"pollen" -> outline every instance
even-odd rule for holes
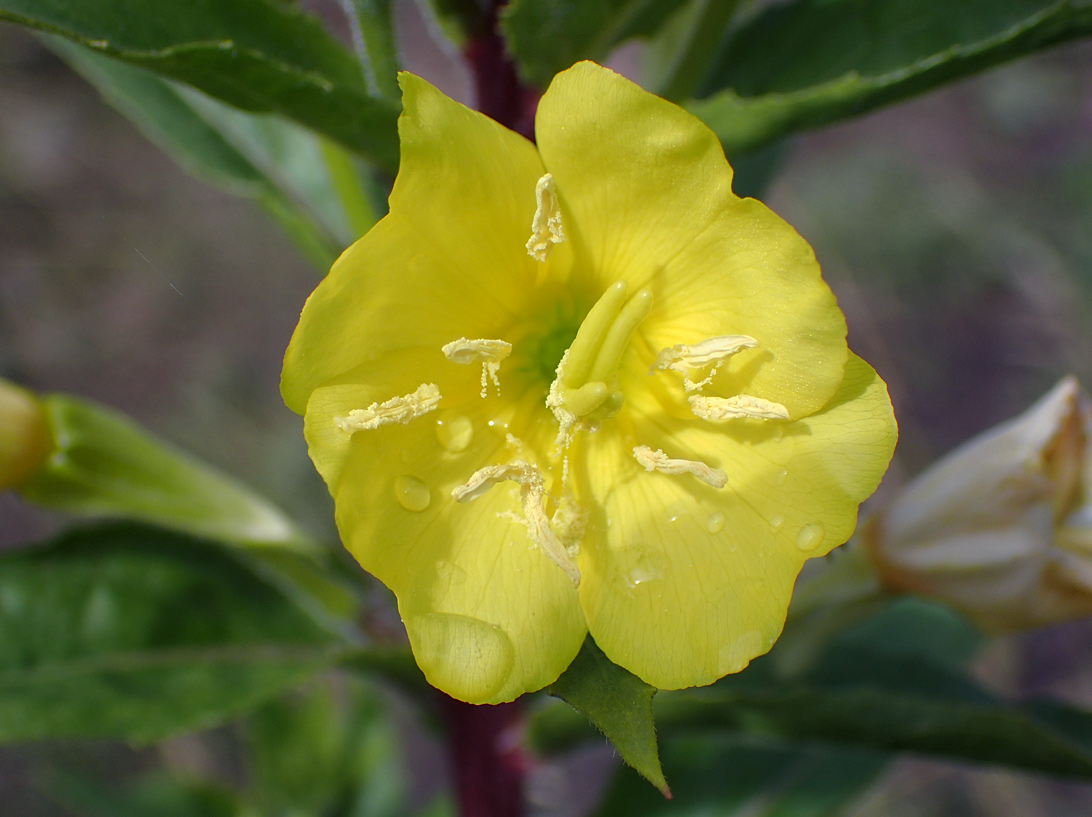
[[[500,386],[498,375],[501,362],[509,356],[512,350],[512,344],[498,339],[468,339],[464,337],[446,344],[442,348],[442,352],[449,361],[460,364],[482,363],[481,386],[480,397],[485,398],[488,393],[488,383],[491,379],[499,394]]]
[[[647,446],[640,445],[633,448],[632,453],[637,462],[649,472],[656,471],[669,475],[686,474],[691,474],[701,481],[717,489],[723,488],[727,483],[727,476],[722,470],[713,468],[703,462],[691,460],[670,458],[661,450],[654,450]]]
[[[546,262],[554,246],[565,241],[560,208],[552,175],[548,173],[539,179],[535,189],[536,209],[531,225],[532,233],[526,244],[527,253],[538,262]]]
[[[758,345],[756,339],[743,335],[730,335],[710,338],[692,345],[678,344],[661,350],[649,370],[650,375],[656,370],[674,370],[684,375],[684,387],[687,392],[697,391],[710,383],[719,368],[727,359],[746,348],[754,348]],[[713,367],[702,381],[695,382],[690,379],[690,371],[703,369]]]
[[[555,530],[546,508],[547,498],[541,474],[535,466],[525,461],[516,460],[508,463],[486,466],[473,473],[467,482],[452,490],[452,497],[459,502],[470,502],[480,497],[496,484],[505,481],[512,481],[519,485],[523,520],[531,539],[553,563],[563,570],[576,588],[580,582],[580,573],[569,551]],[[579,526],[570,511],[563,517],[563,532],[568,540],[577,531],[573,529]]]
[[[694,396],[688,398],[693,413],[704,420],[719,421],[738,418],[779,419],[789,419],[789,413],[784,405],[758,397],[740,394],[729,398]]]
[[[357,431],[375,429],[381,426],[394,423],[405,424],[411,420],[435,410],[441,398],[438,387],[431,383],[426,383],[417,388],[413,393],[404,396],[392,398],[382,403],[374,403],[364,409],[353,409],[347,416],[334,418],[334,423],[341,430],[351,434]]]

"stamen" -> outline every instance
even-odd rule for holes
[[[729,358],[743,349],[757,347],[757,341],[750,336],[720,336],[711,338],[692,345],[678,344],[661,350],[648,372],[671,369],[684,375],[684,387],[687,392],[697,391],[709,384],[722,364]],[[690,379],[690,371],[694,369],[703,369],[709,366],[713,368],[703,380],[696,382]]]
[[[693,413],[700,418],[713,421],[718,421],[736,418],[789,419],[788,410],[781,404],[752,396],[743,394],[728,398],[693,396],[688,398]]]
[[[351,434],[357,431],[374,429],[384,425],[394,423],[405,424],[414,419],[436,409],[441,397],[438,387],[434,384],[423,384],[413,393],[400,397],[395,397],[382,403],[373,403],[365,409],[352,409],[347,416],[334,418],[334,423],[341,430]]]
[[[446,344],[441,349],[448,361],[460,364],[468,364],[481,361],[482,365],[481,388],[480,397],[486,398],[488,379],[491,379],[499,394],[500,386],[498,375],[501,362],[509,356],[512,350],[512,344],[498,339],[468,339],[464,337]]]
[[[540,178],[536,186],[536,209],[532,222],[532,234],[526,244],[527,253],[538,262],[546,262],[555,244],[562,243],[565,239],[560,208],[552,175],[548,173]]]
[[[544,489],[541,475],[537,468],[529,463],[517,460],[506,464],[487,466],[476,471],[465,484],[452,489],[452,497],[459,502],[468,502],[478,498],[496,484],[506,480],[516,482],[520,487],[521,503],[525,521],[532,541],[539,546],[550,560],[565,572],[576,588],[580,582],[580,573],[568,550],[562,543],[554,529],[546,510],[547,496]],[[568,536],[571,522],[565,518],[565,531]]]
[[[641,445],[633,448],[632,453],[637,462],[649,472],[656,471],[669,475],[690,474],[709,485],[718,489],[723,488],[727,483],[727,477],[723,470],[713,468],[703,462],[683,459],[675,459],[667,457],[661,449],[653,450],[649,447]]]

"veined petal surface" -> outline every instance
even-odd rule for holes
[[[719,426],[658,415],[652,402],[632,407],[630,439],[664,451],[668,456],[699,460],[728,474],[727,486],[718,490],[686,474],[647,474],[633,458],[625,440],[602,435],[589,437],[581,477],[596,500],[596,511],[581,549],[581,599],[591,634],[609,658],[658,688],[671,689],[706,684],[745,667],[752,658],[767,651],[780,633],[794,582],[805,559],[826,554],[853,533],[859,503],[876,489],[894,447],[896,429],[885,385],[867,364],[852,355],[842,385],[825,408],[798,422],[772,423],[743,419]]]
[[[402,148],[400,168],[390,199],[390,214],[344,253],[306,303],[286,354],[281,393],[289,407],[302,414],[310,392],[319,385],[384,353],[409,346],[440,346],[461,336],[482,337],[524,317],[540,267],[524,250],[535,208],[534,187],[545,171],[533,145],[526,139],[451,100],[420,78],[402,73],[404,112],[398,123]]]
[[[842,380],[846,354],[844,318],[823,279],[811,248],[790,226],[759,202],[737,198],[731,191],[732,172],[715,135],[704,124],[678,106],[650,94],[616,74],[591,63],[581,63],[557,76],[540,102],[535,132],[543,161],[555,180],[573,242],[578,276],[596,279],[603,288],[618,280],[626,280],[632,288],[650,287],[655,306],[641,330],[653,350],[727,334],[750,335],[759,346],[741,353],[723,371],[724,386],[785,405],[794,419],[823,407]]]

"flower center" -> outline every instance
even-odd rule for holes
[[[652,293],[647,289],[642,289],[627,299],[628,286],[624,280],[610,286],[591,309],[582,323],[572,344],[563,356],[546,402],[557,418],[561,427],[559,439],[566,436],[574,423],[581,421],[592,427],[618,413],[624,401],[622,393],[617,389],[617,371],[632,334],[652,308]]]

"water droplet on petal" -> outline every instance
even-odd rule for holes
[[[466,571],[454,563],[444,560],[440,560],[435,563],[436,570],[442,581],[450,585],[464,583],[468,577]]]
[[[415,512],[422,512],[429,506],[431,499],[431,490],[415,477],[404,475],[394,479],[394,490],[395,496],[401,506],[407,510]]]
[[[473,425],[469,417],[459,414],[442,417],[436,421],[436,434],[441,445],[448,451],[455,453],[461,453],[469,447],[473,437]]]
[[[823,526],[817,523],[814,523],[803,526],[798,533],[796,542],[797,546],[801,551],[808,552],[817,548],[823,540],[824,534]]]
[[[772,531],[776,533],[780,531],[784,524],[784,518],[779,515],[775,515],[769,519],[769,524]]]
[[[633,596],[638,589],[647,590],[663,581],[667,571],[667,561],[662,552],[639,545],[625,547],[618,553],[614,576],[614,584],[628,595]]]
[[[724,528],[725,522],[725,515],[720,512],[714,512],[706,519],[706,530],[710,533],[718,533]]]
[[[785,469],[781,469],[776,473],[775,478],[775,483],[779,486],[783,486],[787,480],[788,476],[788,471]]]
[[[514,650],[510,639],[500,628],[481,620],[463,615],[437,612],[406,618],[406,624],[414,656],[430,684],[459,699],[474,703],[486,703],[506,685],[514,662]]]

